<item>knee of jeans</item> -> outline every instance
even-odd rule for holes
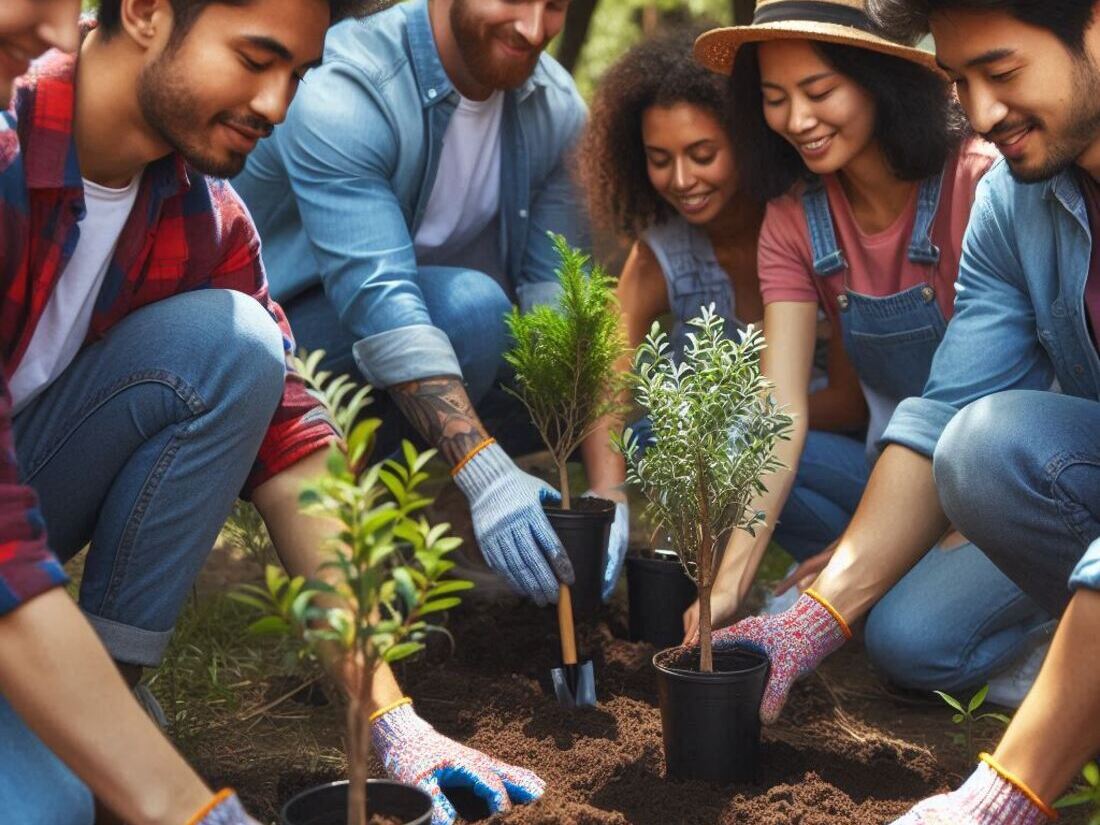
[[[286,358],[282,331],[267,310],[249,295],[228,290],[229,311],[222,316],[226,327],[213,343],[217,350],[214,356],[229,367],[229,379],[226,383],[226,392],[234,403],[246,410],[253,410],[267,422],[282,396],[286,377]]]
[[[961,651],[957,649],[949,634],[943,633],[932,617],[917,614],[922,608],[918,605],[899,606],[887,602],[878,604],[868,615],[864,633],[864,642],[868,657],[878,673],[888,681],[902,687],[918,690],[954,690],[964,685],[965,677],[961,665]]]
[[[512,310],[512,303],[499,284],[489,276],[476,270],[456,269],[447,274],[448,289],[439,297],[433,300],[430,309],[433,323],[445,332],[450,340],[468,384],[483,383],[480,379],[486,376],[484,383],[488,386],[495,377],[509,341],[505,317]]]

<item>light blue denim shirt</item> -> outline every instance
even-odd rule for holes
[[[900,443],[930,458],[943,430],[957,412],[975,400],[994,393],[1014,389],[1048,390],[1056,377],[1063,393],[1100,401],[1100,358],[1085,321],[1084,294],[1093,244],[1084,197],[1072,168],[1045,182],[1025,184],[1014,181],[1005,162],[1000,159],[980,182],[963,244],[954,317],[937,352],[922,396],[901,402],[882,438],[883,443]]]
[[[459,97],[438,56],[425,0],[411,0],[379,14],[338,24],[328,33],[323,65],[307,74],[283,124],[253,152],[243,173],[232,182],[250,209],[262,236],[264,261],[274,297],[282,302],[321,282],[346,329],[356,336],[355,356],[366,378],[378,388],[433,375],[462,375],[447,335],[432,323],[418,285],[418,265],[412,243],[433,189],[443,138]],[[576,246],[588,245],[586,224],[569,168],[570,154],[586,120],[586,109],[569,74],[544,53],[533,74],[520,88],[506,94],[501,131],[500,251],[507,284],[521,310],[556,297],[556,259],[547,231],[562,233]]]

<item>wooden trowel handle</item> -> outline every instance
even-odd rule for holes
[[[559,597],[557,608],[563,663],[567,665],[575,665],[577,661],[573,615],[570,590],[566,584],[560,584]]]

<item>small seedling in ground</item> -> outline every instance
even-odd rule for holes
[[[697,585],[700,608],[700,671],[713,672],[710,598],[718,563],[720,542],[735,528],[753,533],[766,515],[752,508],[753,499],[766,491],[762,478],[783,467],[774,454],[775,443],[788,437],[792,419],[778,409],[770,394],[771,384],[761,375],[759,357],[765,345],[763,334],[749,326],[738,343],[724,337],[724,323],[711,306],[690,323],[695,329],[679,363],[674,360],[667,338],[656,323],[636,353],[633,379],[636,402],[649,414],[655,442],[643,452],[628,429],[615,443],[627,462],[627,479],[646,495],[648,516],[670,535],[673,547]]]
[[[230,543],[244,551],[245,555],[264,566],[275,561],[273,550],[267,530],[262,518],[252,504],[242,500],[237,500],[223,528],[223,535]]]
[[[504,357],[515,371],[516,388],[507,390],[525,405],[557,468],[563,509],[571,509],[571,494],[566,464],[570,456],[593,431],[601,419],[622,412],[618,398],[626,383],[614,366],[626,351],[612,281],[598,265],[588,272],[589,257],[572,248],[561,235],[551,235],[561,261],[558,276],[562,291],[558,306],[540,305],[523,314],[516,308],[506,318],[515,344]]]
[[[286,635],[301,641],[303,653],[326,662],[330,671],[341,674],[347,695],[348,825],[366,825],[366,790],[370,745],[368,709],[372,675],[380,662],[393,663],[421,651],[427,633],[443,630],[425,621],[430,614],[451,609],[461,602],[455,594],[473,586],[470,582],[442,578],[455,565],[445,558],[461,541],[447,535],[449,524],[430,525],[420,512],[432,502],[418,491],[429,475],[423,470],[435,452],[420,453],[404,441],[401,460],[389,459],[364,469],[379,422],[375,419],[359,420],[370,389],[357,390],[345,376],[334,378],[316,369],[323,354],[319,350],[296,364],[312,392],[328,409],[347,447],[333,446],[328,457],[326,475],[303,486],[299,501],[304,513],[332,522],[333,534],[325,547],[331,557],[323,564],[319,581],[289,576],[278,567],[267,566],[264,586],[247,585],[233,597],[266,614],[249,627],[253,633]]]
[[[984,703],[989,690],[988,684],[978,690],[971,698],[965,707],[960,700],[942,691],[934,691],[943,701],[955,711],[952,717],[952,722],[963,728],[964,734],[956,734],[956,744],[963,744],[968,759],[977,757],[973,745],[973,735],[976,724],[986,720],[992,720],[1007,726],[1012,720],[1004,714],[996,712],[977,713]]]
[[[1087,825],[1100,825],[1100,766],[1095,762],[1088,762],[1082,770],[1083,783],[1079,784],[1072,792],[1062,797],[1054,803],[1054,808],[1061,809],[1088,805],[1091,809]]]

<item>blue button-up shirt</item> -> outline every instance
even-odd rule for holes
[[[1014,389],[1048,390],[1056,377],[1063,393],[1100,401],[1100,358],[1087,326],[1084,295],[1093,243],[1085,201],[1073,168],[1048,181],[1026,184],[1014,181],[1003,159],[980,181],[963,246],[954,317],[937,352],[922,397],[907,399],[898,407],[882,439],[886,443],[899,443],[931,458],[942,431],[958,411],[975,400],[994,393]]]
[[[283,124],[256,148],[234,185],[247,203],[263,239],[263,258],[273,293],[282,302],[321,282],[344,327],[359,339],[354,352],[367,380],[380,387],[435,375],[462,375],[447,335],[433,324],[418,285],[418,265],[412,244],[432,191],[445,132],[459,98],[439,59],[425,0],[412,0],[379,14],[338,24],[328,34],[323,65],[307,74]],[[501,138],[500,247],[504,280],[522,309],[556,296],[556,255],[546,232],[562,233],[577,247],[588,244],[585,220],[569,166],[571,152],[583,128],[587,112],[570,76],[545,53],[528,81],[505,96]]]

